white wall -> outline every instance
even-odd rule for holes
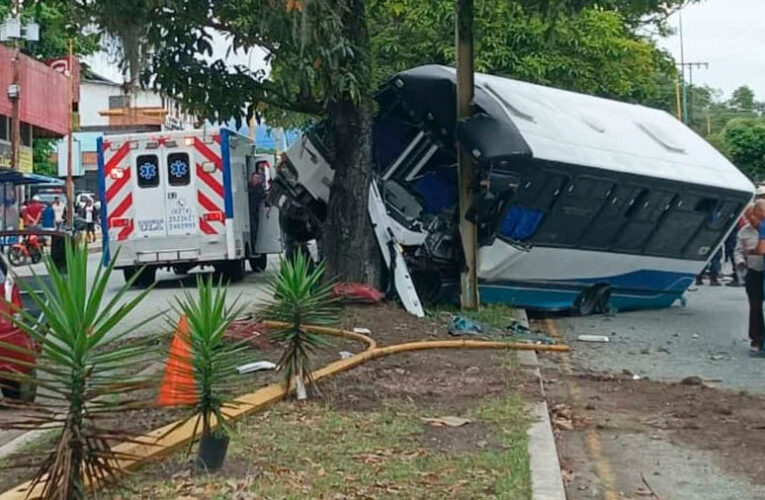
[[[99,112],[109,110],[109,97],[123,94],[121,86],[84,81],[80,84],[80,127],[95,127],[100,126],[107,127],[109,120],[107,116],[101,116]],[[158,93],[147,90],[137,90],[134,97],[133,104],[138,107],[163,107],[163,99]],[[181,124],[183,129],[193,129],[194,118],[177,111],[173,100],[165,98],[164,106],[172,116],[176,117]]]

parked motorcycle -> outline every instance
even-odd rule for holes
[[[43,243],[37,235],[29,235],[18,242],[12,245],[8,251],[8,259],[13,266],[20,266],[25,264],[29,261],[34,264],[38,263],[42,258],[44,247]]]

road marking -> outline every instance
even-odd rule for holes
[[[619,496],[616,490],[613,471],[603,455],[600,437],[595,428],[588,428],[586,431],[586,441],[590,455],[595,465],[596,473],[603,487],[603,500],[618,500]],[[576,382],[571,362],[571,356],[569,352],[560,353],[561,365],[564,372],[567,376],[569,393],[574,404],[581,408],[584,404],[580,388]],[[557,340],[563,340],[553,319],[548,318],[544,321],[549,335]]]

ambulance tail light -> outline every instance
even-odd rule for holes
[[[148,149],[156,149],[160,146],[159,145],[157,141],[147,141],[146,144],[145,148]]]
[[[164,143],[165,147],[176,147],[178,146],[177,141],[173,140],[166,140]]]
[[[211,211],[213,212],[208,212],[203,215],[204,220],[210,222],[214,222],[216,221],[221,222],[225,222],[225,218],[223,212],[219,211]]]
[[[194,143],[194,137],[186,137],[185,136],[184,141],[185,146],[192,146]]]
[[[110,219],[109,220],[109,227],[116,228],[126,227],[129,226],[130,222],[131,219],[127,218],[112,218]]]
[[[124,169],[122,168],[116,167],[118,168],[113,168],[110,173],[109,176],[114,180],[122,179],[125,175]]]
[[[203,163],[202,164],[202,168],[203,172],[207,173],[211,173],[215,172],[216,168],[216,167],[215,163],[211,162],[205,162]]]

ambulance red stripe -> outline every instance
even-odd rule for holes
[[[217,234],[217,231],[206,221],[205,221],[203,217],[199,217],[199,226],[201,231],[206,234]]]
[[[107,219],[109,227],[110,229],[112,226],[112,220],[121,217],[132,205],[132,193],[129,193],[127,196],[109,215]]]
[[[217,169],[222,170],[222,159],[197,137],[194,137],[194,146],[197,151],[201,154],[209,161],[214,163]]]
[[[200,204],[204,208],[209,211],[213,212],[215,211],[222,212],[222,209],[218,206],[203,193],[200,191],[198,191],[198,200]]]
[[[207,185],[217,194],[222,198],[224,197],[224,189],[221,183],[216,180],[212,175],[208,173],[203,170],[202,165],[197,164],[196,170],[197,174],[197,177]]]
[[[122,229],[118,234],[117,236],[117,240],[120,241],[127,239],[127,238],[132,232],[134,228],[134,225],[132,220],[133,219],[129,220],[128,225],[123,228]]]
[[[106,192],[106,196],[107,202],[112,200],[125,185],[130,179],[131,173],[131,169],[123,169],[123,177],[115,180],[111,185]]]
[[[125,142],[115,153],[112,157],[108,159],[106,163],[104,168],[105,176],[109,176],[111,170],[125,158],[129,152],[130,148],[129,142]]]

